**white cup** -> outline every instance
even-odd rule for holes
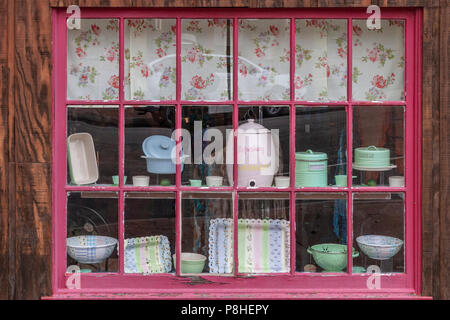
[[[206,183],[208,187],[218,187],[222,186],[223,182],[223,177],[219,176],[207,176],[206,179]]]
[[[389,177],[389,186],[392,187],[404,187],[405,183],[405,180],[403,176],[393,176]]]
[[[133,185],[137,187],[145,187],[149,186],[149,176],[133,176]]]
[[[290,183],[290,177],[282,176],[278,176],[276,177],[275,178],[275,186],[281,188],[285,188],[289,187]]]

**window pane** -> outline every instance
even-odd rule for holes
[[[118,166],[118,106],[68,106],[68,121],[67,125],[68,143],[68,183],[75,185],[104,184],[117,184]]]
[[[364,194],[354,194],[353,231],[354,246],[357,247],[360,253],[359,257],[354,260],[354,272],[362,272],[364,268],[366,271],[371,265],[374,271],[378,267],[382,273],[404,272],[404,194],[400,193],[366,193]]]
[[[204,272],[226,274],[232,274],[234,269],[233,249],[234,251],[233,230],[233,199],[231,193],[183,193],[182,204],[182,254],[181,273],[200,273]]]
[[[67,98],[70,100],[115,100],[119,99],[119,20],[113,19],[81,19],[81,29],[68,30],[67,75]]]
[[[353,174],[355,177],[354,184],[365,186],[395,186],[400,187],[404,186],[404,107],[400,106],[396,107],[378,106],[376,107],[354,107],[353,141],[354,154],[353,163]]]
[[[164,186],[175,185],[176,166],[171,157],[173,148],[175,148],[175,141],[172,137],[175,126],[175,107],[171,106],[126,106],[125,111],[125,175],[128,177],[127,184],[137,186],[143,186],[154,185]]]
[[[124,263],[125,273],[138,273],[142,274],[163,273],[167,273],[171,272],[175,269],[172,262],[172,256],[175,252],[176,236],[175,197],[175,193],[137,192],[130,192],[125,194],[125,216],[124,227],[125,232],[124,236],[125,240],[124,246],[125,254],[125,259]]]
[[[294,82],[295,88],[295,99],[306,101],[345,101],[347,96],[347,20],[300,19],[296,21],[296,43],[295,62],[296,70]]]
[[[239,23],[239,99],[248,101],[261,100],[290,100],[290,33],[290,21],[287,19],[241,19]]]
[[[289,210],[289,193],[243,193],[239,194],[238,250],[239,266],[239,273],[286,273],[290,272],[290,233]]]
[[[118,272],[119,261],[117,252],[118,248],[117,242],[118,236],[118,194],[114,192],[72,192],[68,194],[67,205],[67,266],[77,266],[81,272]],[[72,272],[76,268],[72,267],[67,272]]]
[[[135,100],[175,100],[176,86],[176,19],[131,19],[125,21],[125,72],[126,76],[125,81],[125,98]]]
[[[182,184],[193,186],[208,186],[208,180],[210,186],[228,186],[232,183],[233,171],[232,166],[226,167],[227,159],[233,159],[233,146],[227,142],[233,126],[232,121],[232,106],[183,106],[182,120],[183,136],[183,155],[186,156],[182,174]],[[217,180],[217,182],[212,182],[212,180]]]
[[[326,194],[312,193],[298,193],[296,196],[296,272],[345,272],[347,265],[347,197],[345,193],[330,193]],[[329,253],[332,248],[341,253]]]
[[[337,180],[342,179],[346,180],[346,166],[347,162],[346,155],[346,114],[345,107],[308,107],[298,106],[296,110],[296,187],[326,187],[330,185],[345,187],[347,183],[336,183],[336,176],[342,176]]]
[[[243,187],[272,187],[275,182],[275,186],[286,187],[290,185],[289,177],[290,125],[289,106],[272,105],[274,106],[263,106],[239,107],[239,116],[240,124],[238,130],[237,151],[238,149],[238,186]]]
[[[233,86],[232,71],[232,50],[233,38],[232,25],[231,20],[223,19],[182,19],[182,48],[181,52],[182,70],[182,99],[197,101],[202,100],[215,101],[232,100],[232,90]]]
[[[404,20],[381,20],[381,29],[377,29],[371,30],[367,28],[366,20],[353,20],[353,100],[362,101],[396,101],[405,99],[404,84],[404,64],[405,60],[404,35]]]

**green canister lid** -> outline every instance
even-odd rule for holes
[[[308,150],[305,152],[297,152],[295,155],[296,160],[310,161],[314,161],[327,160],[327,154],[322,152],[313,152],[312,150]]]

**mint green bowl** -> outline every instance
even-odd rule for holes
[[[315,245],[307,249],[307,252],[313,256],[315,262],[326,272],[341,272],[347,265],[347,246],[339,244],[328,243],[326,244],[321,244]],[[353,258],[358,257],[359,253],[353,247]]]
[[[203,270],[205,266],[206,259],[207,259],[204,255],[193,253],[187,253],[183,252],[185,253],[181,253],[181,273],[202,273]],[[173,258],[174,264],[176,267],[176,256],[174,253]]]

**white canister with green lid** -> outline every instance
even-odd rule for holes
[[[313,152],[312,150],[308,150],[305,152],[299,152],[295,154],[296,160],[295,176],[296,187],[325,187],[328,185],[327,180],[328,176],[327,169],[327,154],[322,152]]]

